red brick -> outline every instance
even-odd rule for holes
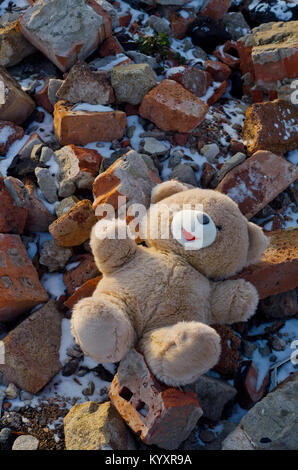
[[[188,29],[191,24],[194,23],[194,17],[190,16],[189,18],[184,18],[177,13],[175,12],[171,12],[170,17],[170,23],[173,37],[177,39],[181,39],[185,38]]]
[[[270,246],[264,253],[260,262],[256,264],[244,269],[240,274],[234,277],[245,279],[253,284],[256,288],[259,294],[259,299],[264,299],[270,296],[274,295],[294,289],[298,286],[298,228],[291,230],[279,231],[269,233],[270,241]]]
[[[29,258],[19,235],[0,234],[0,321],[9,321],[23,313],[28,311],[40,303],[47,301],[48,296],[45,290],[41,285],[39,281],[38,275]]]
[[[203,165],[202,173],[201,178],[201,184],[202,188],[208,188],[212,180],[216,173],[216,170],[210,163],[206,162]]]
[[[175,67],[172,73],[171,68],[167,73],[167,78],[176,81],[182,85],[186,89],[198,97],[204,96],[208,88],[212,81],[210,76],[208,72],[202,70],[194,67],[185,67],[178,71]]]
[[[227,377],[234,377],[239,367],[241,361],[241,357],[239,351],[241,341],[238,336],[236,336],[232,329],[228,326],[224,325],[211,325],[217,332],[221,338],[221,354],[219,360],[217,364],[214,368],[215,371]]]
[[[79,255],[72,261],[76,262],[80,262],[78,266],[68,271],[64,275],[64,282],[66,286],[68,294],[73,295],[77,288],[82,286],[86,281],[91,280],[100,273],[97,268],[92,254],[87,253],[85,254]]]
[[[187,392],[160,384],[151,373],[142,355],[135,350],[131,350],[121,362],[116,375],[110,387],[109,394],[111,401],[119,413],[131,429],[138,434],[145,444],[158,446],[167,449],[176,449],[189,435],[195,426],[202,413],[201,409],[196,396],[193,392]]]
[[[200,12],[201,15],[208,16],[216,20],[223,18],[223,17],[230,7],[232,2],[230,1],[232,0],[208,0],[204,7]]]
[[[128,10],[126,13],[126,14],[120,17],[119,18],[119,23],[121,27],[128,27],[131,21],[132,17],[132,16]]]
[[[0,233],[11,233],[22,234],[25,226],[28,214],[28,209],[24,207],[18,207],[15,203],[13,198],[5,186],[4,179],[0,177],[0,199],[1,203],[0,208]]]
[[[35,103],[39,106],[43,107],[48,113],[52,114],[54,109],[49,99],[48,94],[49,83],[49,79],[48,79],[42,89],[36,93],[35,92],[34,99]]]
[[[41,308],[33,313],[6,336],[3,341],[5,350],[5,364],[0,364],[0,371],[3,373],[6,383],[14,383],[20,388],[34,394],[41,390],[59,371],[62,367],[59,358],[59,353],[61,337],[61,323],[62,317],[55,304],[55,301],[51,300]]]
[[[117,40],[117,39],[112,36],[111,37],[106,39],[102,44],[100,47],[99,52],[100,57],[112,56],[116,56],[118,54],[123,52],[123,49]]]
[[[231,74],[231,70],[229,66],[219,61],[207,60],[205,63],[206,71],[211,75],[214,80],[214,81],[218,81],[221,82],[227,80]]]
[[[258,372],[253,362],[249,361],[243,365],[236,376],[234,382],[236,388],[238,392],[238,399],[239,403],[242,408],[247,409],[251,408],[252,406],[263,398],[266,392],[267,387],[269,383],[270,375],[268,371],[259,387],[258,384]]]
[[[256,214],[298,178],[298,168],[284,158],[267,151],[258,151],[251,157],[247,159],[241,164],[232,169],[223,179],[219,184],[216,189],[221,192],[230,196],[239,206],[242,213],[249,219]]]
[[[229,83],[227,81],[223,81],[218,88],[216,88],[213,94],[207,101],[208,105],[210,106],[212,105],[220,99],[229,87]]]
[[[287,78],[292,79],[298,77],[298,38],[296,21],[263,24],[252,30],[251,34],[245,36],[237,41],[237,47],[241,62],[241,69],[243,74],[250,73],[252,81],[256,84],[263,86],[267,84],[274,84]]]
[[[105,112],[85,111],[72,111],[73,105],[69,105],[64,101],[59,101],[54,108],[54,126],[56,137],[61,145],[66,145],[71,144],[84,146],[88,143],[98,141],[111,141],[115,139],[122,139],[126,125],[126,114],[121,111],[109,111]]]
[[[172,131],[180,133],[186,133],[190,132],[204,120],[209,108],[204,102],[191,93],[178,83],[172,80],[165,79],[160,84],[155,87],[144,97],[139,110],[141,116],[152,121],[161,129],[167,131]]]
[[[49,231],[59,246],[71,247],[80,245],[89,239],[91,230],[93,226],[97,221],[90,201],[88,200],[83,200],[79,202],[68,211],[52,223],[49,228]]]
[[[249,156],[259,150],[266,150],[277,153],[284,153],[297,149],[297,134],[298,112],[291,104],[286,101],[280,100],[276,100],[271,102],[265,102],[252,105],[247,110],[243,130],[243,138],[246,145]]]
[[[219,59],[221,61],[228,66],[232,68],[238,68],[240,64],[240,60],[238,56],[238,52],[237,43],[234,41],[228,41],[223,45],[221,45],[217,47],[213,53],[213,55]]]
[[[101,279],[102,279],[102,276],[98,276],[96,277],[88,280],[83,284],[64,302],[64,306],[65,306],[70,309],[72,309],[77,302],[82,299],[87,297],[91,297]]]

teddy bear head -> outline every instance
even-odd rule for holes
[[[169,251],[181,256],[206,277],[216,280],[227,278],[239,272],[246,266],[258,261],[268,245],[268,239],[263,233],[262,229],[247,220],[240,211],[237,204],[227,196],[214,190],[205,190],[197,188],[190,189],[188,186],[177,181],[170,181],[157,185],[152,191],[152,203],[147,215],[145,227],[147,245],[161,251]]]

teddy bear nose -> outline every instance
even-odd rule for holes
[[[205,225],[209,224],[210,220],[209,216],[205,214],[201,214],[199,215],[198,216],[198,221],[201,225]]]

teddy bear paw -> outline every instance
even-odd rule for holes
[[[185,385],[194,382],[200,376],[216,365],[219,358],[221,349],[220,344],[220,338],[214,329],[204,324],[197,322],[180,322],[175,325],[168,327],[161,328],[150,333],[142,342],[141,346],[149,365],[156,377],[166,384],[173,386]]]
[[[118,362],[125,356],[134,343],[135,335],[131,322],[125,312],[117,302],[111,300],[108,296],[103,295],[99,298],[90,297],[80,300],[73,309],[71,324],[72,324],[72,332],[76,341],[80,346],[83,352],[99,363],[110,362]]]
[[[238,322],[247,320],[254,314],[258,304],[258,294],[256,288],[250,283],[241,279],[236,281],[237,283],[235,291],[233,296],[233,300],[231,304],[230,317],[230,323]]]

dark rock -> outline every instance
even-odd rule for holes
[[[258,311],[268,319],[281,319],[295,316],[297,311],[297,296],[296,289],[273,296],[268,297],[264,299],[259,302]]]
[[[287,0],[282,2],[279,0],[265,0],[267,1],[251,2],[248,8],[248,14],[249,20],[257,24],[279,21],[290,21],[298,20],[298,7],[297,2],[291,2]]]
[[[191,28],[190,34],[193,44],[200,47],[208,53],[212,53],[217,46],[223,44],[227,41],[231,39],[231,35],[222,27],[220,23],[208,17],[200,17]]]

